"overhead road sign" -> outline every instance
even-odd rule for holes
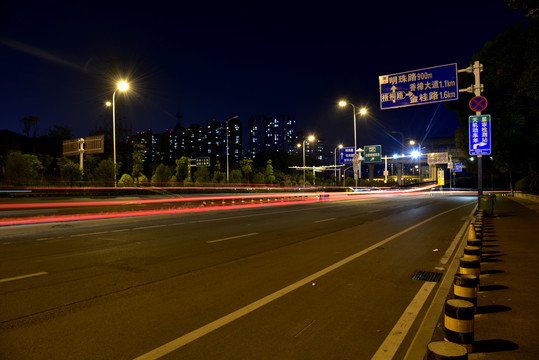
[[[447,101],[458,100],[458,96],[459,92],[458,87],[457,64],[453,63],[434,67],[386,75],[379,76],[380,102],[380,107],[382,110],[387,109],[434,103]]]
[[[449,163],[449,155],[446,151],[442,153],[433,153],[427,154],[427,162],[429,165],[438,164],[445,164]]]
[[[364,149],[364,157],[365,163],[374,163],[381,162],[381,154],[382,150],[381,149],[381,145],[371,145],[369,146],[365,146]]]
[[[99,135],[95,136],[92,136],[85,138],[85,152],[86,154],[99,153],[104,153],[104,135]]]
[[[470,109],[473,111],[478,112],[482,111],[486,108],[488,103],[486,98],[482,96],[475,96],[470,100],[469,105]]]
[[[478,156],[481,155],[491,155],[491,119],[490,115],[481,115],[477,116],[469,116],[469,154]]]
[[[340,149],[339,150],[339,163],[342,164],[351,164],[353,163],[354,155],[354,147],[344,147]]]
[[[80,139],[70,139],[68,140],[63,140],[62,145],[63,152],[62,153],[63,156],[79,155],[80,149]]]

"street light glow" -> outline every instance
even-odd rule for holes
[[[315,137],[312,135],[308,137],[308,141],[312,142],[313,141],[315,140]]]
[[[338,105],[341,107],[343,107],[347,105],[347,102],[343,100],[339,101]]]
[[[119,91],[124,91],[128,90],[129,86],[127,82],[125,81],[120,81],[117,86]]]
[[[110,107],[112,105],[111,101],[106,101],[105,105],[108,107]]]
[[[366,108],[361,108],[360,110],[360,114],[363,115],[365,115],[367,112]]]
[[[416,159],[419,158],[420,154],[421,155],[419,151],[415,150],[411,152],[411,154],[412,158]]]

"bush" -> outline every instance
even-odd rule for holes
[[[125,187],[129,186],[134,186],[134,181],[130,174],[123,174],[118,183],[119,186],[125,186]]]

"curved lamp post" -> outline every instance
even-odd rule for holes
[[[344,107],[348,105],[352,106],[353,110],[354,133],[354,147],[355,151],[354,154],[358,153],[357,152],[357,139],[356,132],[357,134],[356,127],[356,119],[357,107],[353,104],[344,100],[340,100],[338,104],[340,107]],[[366,108],[360,108],[359,113],[361,115],[365,115],[367,112]],[[361,164],[359,168],[359,172],[360,186],[361,184]],[[356,181],[356,188],[358,184],[357,178]]]
[[[116,159],[116,136],[115,113],[115,97],[117,90],[124,91],[128,90],[129,86],[127,82],[125,81],[119,81],[116,89],[113,93],[112,100],[112,102],[107,101],[106,104],[108,106],[112,106],[113,133],[113,150],[114,172],[114,185],[116,188],[117,184],[117,180]]]
[[[226,150],[227,170],[226,176],[227,180],[227,183],[229,183],[229,131],[228,122],[231,120],[237,119],[238,117],[239,116],[234,116],[226,120]]]
[[[306,182],[305,167],[305,148],[307,143],[315,140],[315,137],[311,135],[306,139],[303,140],[302,144],[297,144],[297,147],[303,147],[303,185],[304,187]]]

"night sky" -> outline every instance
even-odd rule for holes
[[[356,105],[368,107],[369,115],[358,120],[358,145],[383,144],[383,153],[391,153],[400,148],[400,134],[394,140],[387,131],[401,131],[408,138],[422,139],[427,136],[452,136],[458,123],[455,115],[447,111],[442,103],[381,111],[379,104],[378,76],[457,62],[459,69],[467,67],[472,55],[481,49],[484,43],[517,22],[526,22],[523,14],[508,8],[502,0],[404,1],[152,1],[36,1],[0,0],[0,128],[22,133],[21,118],[31,115],[39,116],[38,135],[42,135],[55,125],[70,126],[74,137],[84,137],[104,124],[100,116],[110,110],[103,103],[111,98],[114,85],[106,74],[114,61],[132,88],[126,93],[117,93],[124,101],[118,104],[133,132],[151,129],[157,133],[176,125],[176,113],[182,113],[182,126],[214,119],[221,122],[237,114],[246,127],[248,118],[258,115],[285,115],[297,119],[297,128],[325,138],[327,147],[332,148],[338,144],[353,145],[352,108],[340,109],[336,103],[343,97]],[[459,101],[469,101],[471,94],[461,93]],[[471,84],[460,84],[463,89]]]

